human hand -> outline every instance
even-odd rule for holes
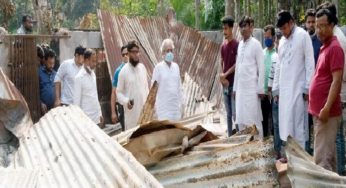
[[[46,105],[47,104],[41,103],[41,110],[43,114],[44,114],[48,112],[48,109]]]
[[[117,114],[116,113],[112,113],[111,116],[112,123],[115,124],[118,120]]]
[[[324,107],[325,108],[322,108],[319,114],[319,117],[318,117],[320,121],[322,121],[324,123],[328,121],[329,115],[330,110]]]
[[[61,106],[61,100],[60,99],[56,99],[54,103],[54,107],[58,107]]]

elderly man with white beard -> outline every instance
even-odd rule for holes
[[[157,116],[159,120],[171,120],[176,121],[181,119],[182,113],[183,99],[181,81],[180,75],[180,71],[179,67],[177,63],[173,62],[174,58],[173,49],[174,51],[174,42],[170,39],[165,39],[162,44],[161,50],[164,60],[156,65],[153,72],[152,85],[156,81],[158,85],[158,90],[156,100],[155,108]]]

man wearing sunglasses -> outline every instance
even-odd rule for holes
[[[118,68],[116,69],[112,83],[111,105],[111,115],[112,123],[116,123],[119,119],[123,131],[125,130],[124,121],[124,110],[122,105],[116,102],[116,96],[117,98],[116,90],[118,83],[119,74],[122,69],[124,66],[129,60],[127,48],[127,45],[123,45],[125,46],[122,46],[121,51],[122,61]],[[119,113],[119,117],[118,115]]]

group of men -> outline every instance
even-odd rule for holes
[[[239,42],[234,39],[232,33],[234,21],[231,16],[224,17],[222,21],[225,40],[221,47],[222,69],[220,76],[220,81],[224,89],[224,100],[227,113],[228,133],[230,136],[233,132],[232,120],[235,120],[236,130],[241,130],[250,125],[256,125],[260,137],[265,137],[274,131],[274,147],[277,152],[277,159],[281,158],[281,145],[291,136],[304,148],[309,151],[310,142],[309,132],[314,134],[313,155],[315,162],[326,169],[344,174],[345,158],[345,149],[342,124],[342,102],[345,98],[344,94],[346,87],[340,93],[342,84],[346,83],[343,74],[345,66],[346,38],[337,25],[338,21],[335,4],[327,2],[319,6],[316,11],[311,9],[306,12],[305,25],[307,31],[296,25],[292,16],[289,11],[280,11],[277,15],[276,26],[280,32],[276,32],[274,25],[267,25],[264,29],[265,48],[263,50],[261,43],[251,36],[254,26],[254,21],[250,16],[245,16],[238,22],[242,38]],[[273,129],[269,129],[269,124],[273,124]],[[280,161],[285,162],[284,157]]]
[[[309,133],[314,133],[313,155],[315,162],[324,168],[344,174],[345,148],[342,123],[342,103],[345,99],[346,86],[340,96],[341,86],[346,83],[344,71],[345,66],[346,38],[337,25],[338,21],[335,5],[326,1],[315,10],[307,10],[305,18],[305,24],[306,30],[296,25],[292,16],[289,11],[280,11],[277,15],[276,27],[281,31],[276,33],[274,25],[267,25],[264,29],[264,49],[259,41],[252,36],[254,21],[251,17],[245,16],[238,22],[242,38],[238,43],[233,37],[234,19],[230,16],[224,17],[222,21],[225,40],[221,46],[222,68],[220,75],[220,81],[223,87],[224,101],[227,113],[228,136],[234,134],[233,119],[237,130],[242,130],[251,125],[255,125],[259,133],[259,137],[265,137],[274,132],[274,147],[277,152],[277,159],[281,158],[281,147],[290,135],[304,148],[308,151],[311,144]],[[165,39],[161,46],[162,61],[157,63],[154,69],[151,83],[149,83],[146,67],[139,61],[140,47],[136,41],[130,41],[121,48],[122,62],[115,72],[112,83],[111,110],[112,123],[120,122],[124,131],[137,126],[141,112],[148,95],[150,86],[156,82],[158,86],[155,108],[157,119],[175,121],[181,119],[184,103],[179,66],[174,61],[174,42],[170,39]],[[53,71],[55,53],[49,50],[44,54],[40,72],[40,83],[42,108],[46,111],[55,106],[68,105],[72,104],[77,105],[97,124],[102,125],[103,119],[97,93],[95,70],[96,64],[96,54],[94,50],[80,46],[75,49],[75,58],[63,62],[57,72]],[[273,124],[273,130],[269,129],[269,124]],[[336,152],[338,156],[336,161]]]
[[[44,114],[53,107],[73,105],[79,106],[90,119],[101,127],[103,127],[104,123],[98,98],[95,71],[97,61],[95,51],[91,49],[86,49],[79,45],[75,50],[74,58],[62,62],[57,72],[53,69],[55,61],[55,54],[53,50],[38,50],[38,55],[41,63],[39,75],[40,79],[40,94],[42,110]],[[111,110],[112,114],[111,118],[113,123],[120,122],[124,131],[137,126],[141,112],[149,92],[149,86],[147,70],[143,64],[139,62],[140,47],[136,41],[131,41],[121,48],[122,61],[119,67],[116,69],[112,83],[113,86],[111,98]],[[151,82],[152,86],[156,81],[158,89],[155,108],[157,119],[162,120],[170,120],[175,121],[181,119],[183,107],[183,102],[182,89],[179,66],[174,61],[174,42],[170,39],[165,39],[162,43],[161,49],[162,57],[162,61],[155,66]]]
[[[124,130],[130,129],[137,126],[141,112],[149,92],[149,84],[147,80],[147,72],[145,66],[141,63],[139,63],[139,58],[140,48],[136,41],[131,41],[120,49],[123,59],[123,61],[114,73],[112,95],[111,99],[112,117],[113,124],[118,120],[118,116]],[[181,85],[180,70],[178,64],[174,62],[174,42],[170,39],[165,39],[162,43],[161,47],[162,61],[157,63],[154,69],[151,82],[151,86],[156,82],[158,86],[155,107],[156,119],[161,120],[170,120],[175,121],[180,119],[182,115],[183,105],[182,87]]]
[[[73,104],[79,106],[92,121],[102,127],[103,123],[103,119],[97,93],[96,78],[94,70],[96,67],[97,60],[95,51],[91,49],[87,49],[82,46],[77,46],[75,50],[74,58],[67,60],[62,63],[57,71],[53,69],[55,62],[55,58],[56,56],[54,51],[48,47],[38,47],[38,56],[40,60],[39,77],[41,108],[43,114],[55,107],[62,106],[67,106]]]

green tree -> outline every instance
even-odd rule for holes
[[[195,1],[193,0],[187,0],[183,2],[185,3],[181,3],[181,0],[170,0],[170,3],[173,8],[176,12],[176,18],[179,22],[180,21],[186,25],[191,26],[189,27],[194,27],[195,21],[195,16],[194,12],[195,6]]]
[[[101,9],[105,10],[109,10],[121,15],[126,15],[131,17],[136,16],[156,16],[158,13],[158,1],[156,0],[119,0],[119,2],[113,2],[110,0],[100,0],[100,5]]]
[[[221,29],[221,20],[223,16],[224,18],[225,12],[225,1],[223,0],[213,0],[211,4],[212,8],[211,6],[210,11],[207,11],[204,9],[205,14],[204,14],[206,17],[205,21],[202,25],[202,29],[205,30],[217,30]]]

